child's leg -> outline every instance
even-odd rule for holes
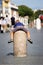
[[[30,32],[28,30],[27,33],[27,37],[28,39],[27,40],[32,44],[33,43],[30,36]]]
[[[7,42],[10,43],[14,41],[14,32],[12,30],[10,33],[10,40]]]
[[[27,31],[27,38],[30,39],[30,33],[31,32]]]
[[[10,33],[10,41],[7,43],[9,43],[13,42],[14,38],[13,26],[12,28],[11,26]]]
[[[14,35],[12,31],[10,33],[10,37],[11,41],[13,41],[13,37]]]

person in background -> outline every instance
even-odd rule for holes
[[[1,31],[1,16],[0,18],[0,33]]]
[[[15,17],[13,15],[11,18],[11,25],[13,26],[15,23]]]
[[[7,24],[7,23],[4,17],[1,17],[1,27],[3,28],[3,32],[6,32],[7,26],[6,28]]]
[[[7,25],[7,32],[9,30],[10,24],[10,20],[7,14],[5,18]]]
[[[41,30],[41,21],[39,17],[36,19],[36,28],[37,30]]]

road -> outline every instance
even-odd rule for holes
[[[29,28],[29,29],[31,36],[32,41],[33,39],[33,44],[30,44],[27,40],[27,57],[21,58],[17,57],[19,58],[13,56],[13,55],[9,53],[13,53],[13,43],[9,44],[8,43],[9,39],[10,41],[10,36],[9,32],[7,33],[0,33],[0,64],[8,64],[13,65],[11,64],[18,65],[43,65],[43,28],[40,30],[35,29],[37,28]]]

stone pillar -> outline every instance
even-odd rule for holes
[[[18,57],[25,57],[26,55],[26,33],[23,31],[16,31],[14,34],[14,40],[13,47],[14,55]]]

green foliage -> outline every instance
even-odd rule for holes
[[[33,14],[33,13],[32,9],[24,5],[20,5],[22,6],[18,6],[18,11],[20,16],[27,16],[31,17]]]
[[[39,10],[37,10],[34,15],[35,17],[35,19],[39,17],[40,14],[43,14],[43,11]]]

